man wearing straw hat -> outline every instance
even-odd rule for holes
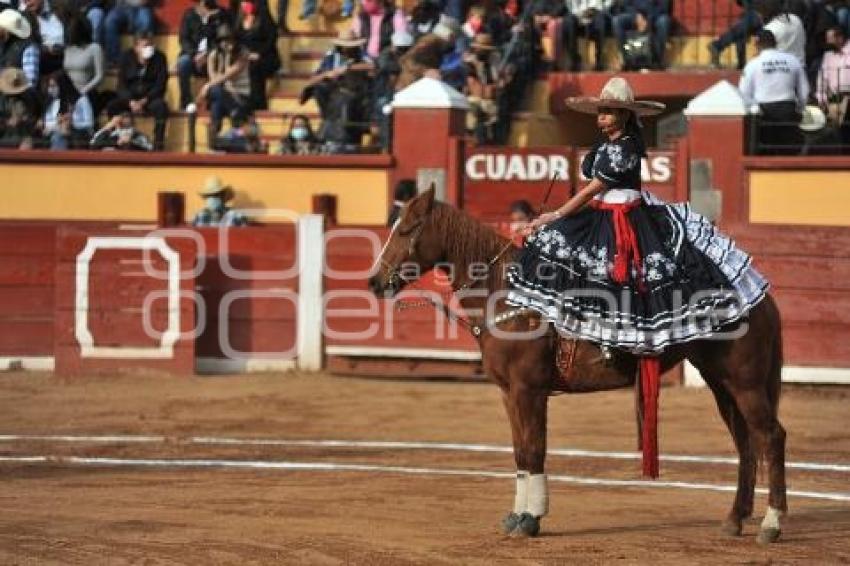
[[[29,21],[20,13],[13,9],[7,9],[0,12],[0,69],[15,67],[23,70],[30,86],[34,86],[38,83],[40,63],[40,48],[30,40],[32,30]]]
[[[40,117],[41,108],[36,94],[30,87],[24,72],[18,68],[10,67],[0,71],[0,147],[9,147],[25,149],[31,147],[36,128],[36,124]]]
[[[231,209],[226,203],[234,197],[234,191],[230,185],[224,185],[218,176],[208,177],[203,188],[199,194],[204,198],[204,208],[197,212],[192,222],[193,226],[245,226],[248,222],[244,215]]]

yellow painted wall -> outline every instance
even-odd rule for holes
[[[0,171],[2,186],[15,189],[5,191],[0,206],[0,219],[47,219],[155,221],[157,213],[157,193],[161,191],[180,191],[186,194],[187,221],[202,207],[202,198],[196,194],[208,176],[218,175],[224,183],[232,185],[236,193],[233,205],[240,208],[287,209],[300,213],[311,212],[313,194],[328,193],[338,195],[338,221],[343,224],[385,224],[388,207],[387,196],[387,172],[383,169],[338,169],[158,166],[127,165],[1,164]]]
[[[802,224],[832,226],[850,226],[850,171],[750,171],[750,221],[756,223]]]

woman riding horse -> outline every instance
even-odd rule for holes
[[[591,182],[555,212],[542,215],[532,223],[524,249],[514,251],[510,242],[462,211],[436,200],[433,187],[406,203],[377,261],[368,285],[377,295],[391,298],[429,269],[449,270],[452,289],[467,315],[467,323],[481,350],[483,372],[499,386],[511,427],[517,473],[513,510],[503,522],[504,531],[514,536],[534,536],[539,532],[541,519],[548,513],[548,486],[545,472],[548,400],[555,393],[584,393],[632,386],[639,383],[644,402],[643,423],[644,473],[658,475],[654,425],[659,374],[686,359],[698,370],[714,397],[739,455],[738,484],[733,504],[722,526],[726,534],[741,535],[744,519],[753,515],[757,462],[765,459],[769,489],[767,510],[757,540],[772,543],[780,536],[780,516],[787,511],[785,475],[785,431],[778,419],[782,363],[781,317],[764,278],[752,267],[750,258],[686,204],[666,204],[640,189],[640,170],[644,150],[637,117],[661,111],[658,103],[636,102],[624,79],[610,79],[598,98],[569,99],[568,104],[579,111],[594,112],[605,138],[590,153],[581,167]]]

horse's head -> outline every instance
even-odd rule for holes
[[[417,280],[421,274],[431,269],[443,257],[442,239],[434,222],[432,212],[437,204],[435,200],[435,191],[433,186],[408,202],[401,212],[399,219],[393,227],[388,239],[373,269],[374,274],[369,280],[369,287],[376,295],[391,296],[399,292],[404,286]]]

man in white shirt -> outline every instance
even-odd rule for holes
[[[828,103],[838,102],[850,93],[850,44],[847,40],[845,31],[838,25],[828,28],[825,35],[825,50],[818,75],[815,96],[820,107],[826,108]]]
[[[58,70],[62,69],[65,40],[65,30],[63,24],[47,0],[21,0],[19,8],[22,13],[27,12],[35,16],[41,37],[40,76],[47,76]]]
[[[739,88],[743,97],[748,105],[758,104],[760,112],[759,144],[764,145],[797,145],[797,126],[809,95],[809,86],[803,67],[795,56],[777,49],[775,36],[768,30],[762,30],[757,37],[757,46],[760,54],[747,64],[741,76]]]

